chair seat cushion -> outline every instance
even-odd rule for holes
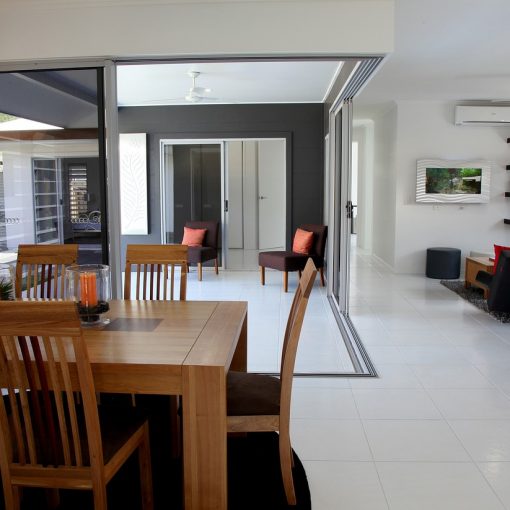
[[[478,271],[478,272],[475,279],[479,283],[483,285],[488,288],[490,285],[493,279],[493,274],[490,273],[485,271]]]
[[[136,408],[125,408],[102,406],[98,406],[103,450],[104,462],[108,462],[115,454],[127,441],[144,423],[147,419],[147,414],[141,410]]]
[[[217,257],[217,249],[205,246],[197,247],[193,247],[189,246],[188,249],[188,263],[199,263],[214,259]]]
[[[280,408],[280,379],[268,375],[229,371],[227,378],[227,415],[232,416],[265,415],[275,415],[279,414]]]
[[[296,271],[303,270],[307,262],[308,256],[303,254],[299,254],[291,251],[268,251],[268,252],[259,252],[259,266],[267,267],[282,271]]]

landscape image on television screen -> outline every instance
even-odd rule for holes
[[[482,168],[430,168],[426,167],[426,172],[425,193],[430,194],[481,194]]]

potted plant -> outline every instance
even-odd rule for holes
[[[9,266],[0,267],[0,300],[14,300],[14,287],[11,268]]]

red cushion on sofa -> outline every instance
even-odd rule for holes
[[[503,246],[494,244],[495,259],[494,262],[494,270],[496,269],[501,251],[508,250],[510,250],[510,247]]]
[[[192,247],[198,247],[202,246],[203,242],[207,229],[195,229],[184,227],[184,234],[183,239],[181,244],[186,245]]]
[[[296,253],[307,255],[309,254],[312,246],[313,240],[313,232],[306,231],[299,228],[296,231],[296,232],[294,237],[292,251]]]

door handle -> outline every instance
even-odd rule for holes
[[[259,198],[258,196],[259,200],[263,200],[269,198],[265,196],[259,196]]]

